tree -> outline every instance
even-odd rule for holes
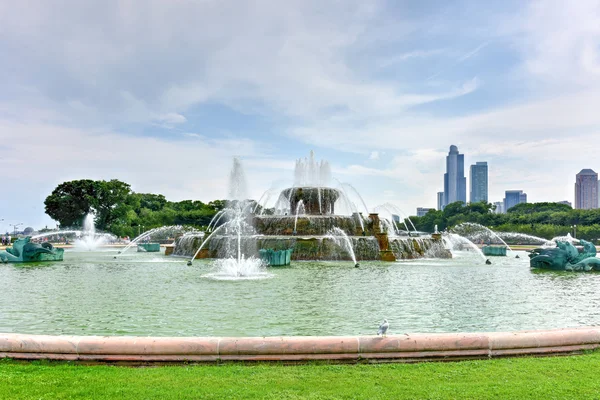
[[[128,208],[127,199],[131,193],[129,184],[116,180],[107,181],[77,180],[60,184],[45,200],[45,210],[50,217],[58,221],[62,227],[81,226],[84,216],[93,211],[96,215],[96,225],[99,230],[108,230],[112,223],[120,219],[126,219]]]
[[[572,207],[566,204],[546,202],[542,202],[538,203],[521,203],[514,206],[507,210],[507,213],[530,214],[542,212],[567,212],[573,209]]]
[[[45,200],[45,211],[50,217],[59,222],[62,227],[80,226],[86,214],[90,212],[95,197],[97,193],[97,182],[90,180],[74,180],[76,181],[65,182],[57,186],[54,190]]]
[[[126,219],[127,213],[130,208],[127,203],[128,198],[131,194],[130,185],[115,179],[108,181],[96,181],[97,187],[96,196],[92,203],[93,207],[96,212],[96,227],[101,230],[109,230],[111,225],[119,220],[123,223]]]

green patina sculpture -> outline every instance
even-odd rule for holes
[[[30,237],[26,237],[19,239],[13,243],[13,247],[9,247],[4,251],[0,251],[0,262],[7,263],[33,262],[46,261],[63,261],[64,249],[55,248],[49,243],[41,243],[43,244],[32,243]]]
[[[600,271],[600,259],[596,258],[596,247],[591,243],[580,239],[581,251],[570,242],[556,241],[557,247],[553,248],[540,248],[532,250],[529,255],[531,268],[535,268],[564,271],[589,271],[593,270]]]
[[[160,252],[160,244],[158,243],[142,243],[137,245],[137,251],[140,252]]]
[[[290,265],[291,260],[291,256],[293,249],[288,249],[282,250],[264,249],[260,249],[259,252],[260,258],[264,261],[270,266],[285,266]]]
[[[489,256],[506,256],[507,247],[503,246],[495,246],[487,245],[482,247],[482,251],[484,255]]]

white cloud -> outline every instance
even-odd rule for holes
[[[156,119],[160,122],[169,125],[180,124],[184,123],[188,120],[183,115],[176,113],[169,113],[161,115]]]
[[[377,151],[372,151],[369,157],[370,160],[379,160],[380,156],[379,152]]]

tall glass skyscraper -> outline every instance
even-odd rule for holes
[[[466,179],[464,175],[464,155],[459,153],[457,146],[451,144],[449,153],[446,159],[446,172],[444,175],[444,207],[449,204],[458,201],[466,202]]]
[[[476,162],[476,165],[471,165],[470,170],[470,202],[473,203],[483,201],[488,202],[488,169],[487,162]]]
[[[506,212],[512,207],[518,204],[523,203],[527,203],[527,194],[520,190],[505,190],[504,207],[504,212]]]
[[[583,169],[576,175],[575,190],[575,200],[574,209],[593,209],[598,208],[598,174],[590,169]]]

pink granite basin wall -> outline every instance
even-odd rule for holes
[[[0,333],[0,357],[29,360],[38,359],[109,362],[167,362],[272,361],[293,362],[315,360],[329,360],[343,362],[367,361],[372,362],[409,362],[439,360],[453,360],[528,355],[532,356],[575,353],[600,347],[600,330],[593,327],[539,331],[472,333],[411,334],[382,337],[372,336],[326,337],[241,337],[237,338],[199,337],[172,337],[58,336]]]

